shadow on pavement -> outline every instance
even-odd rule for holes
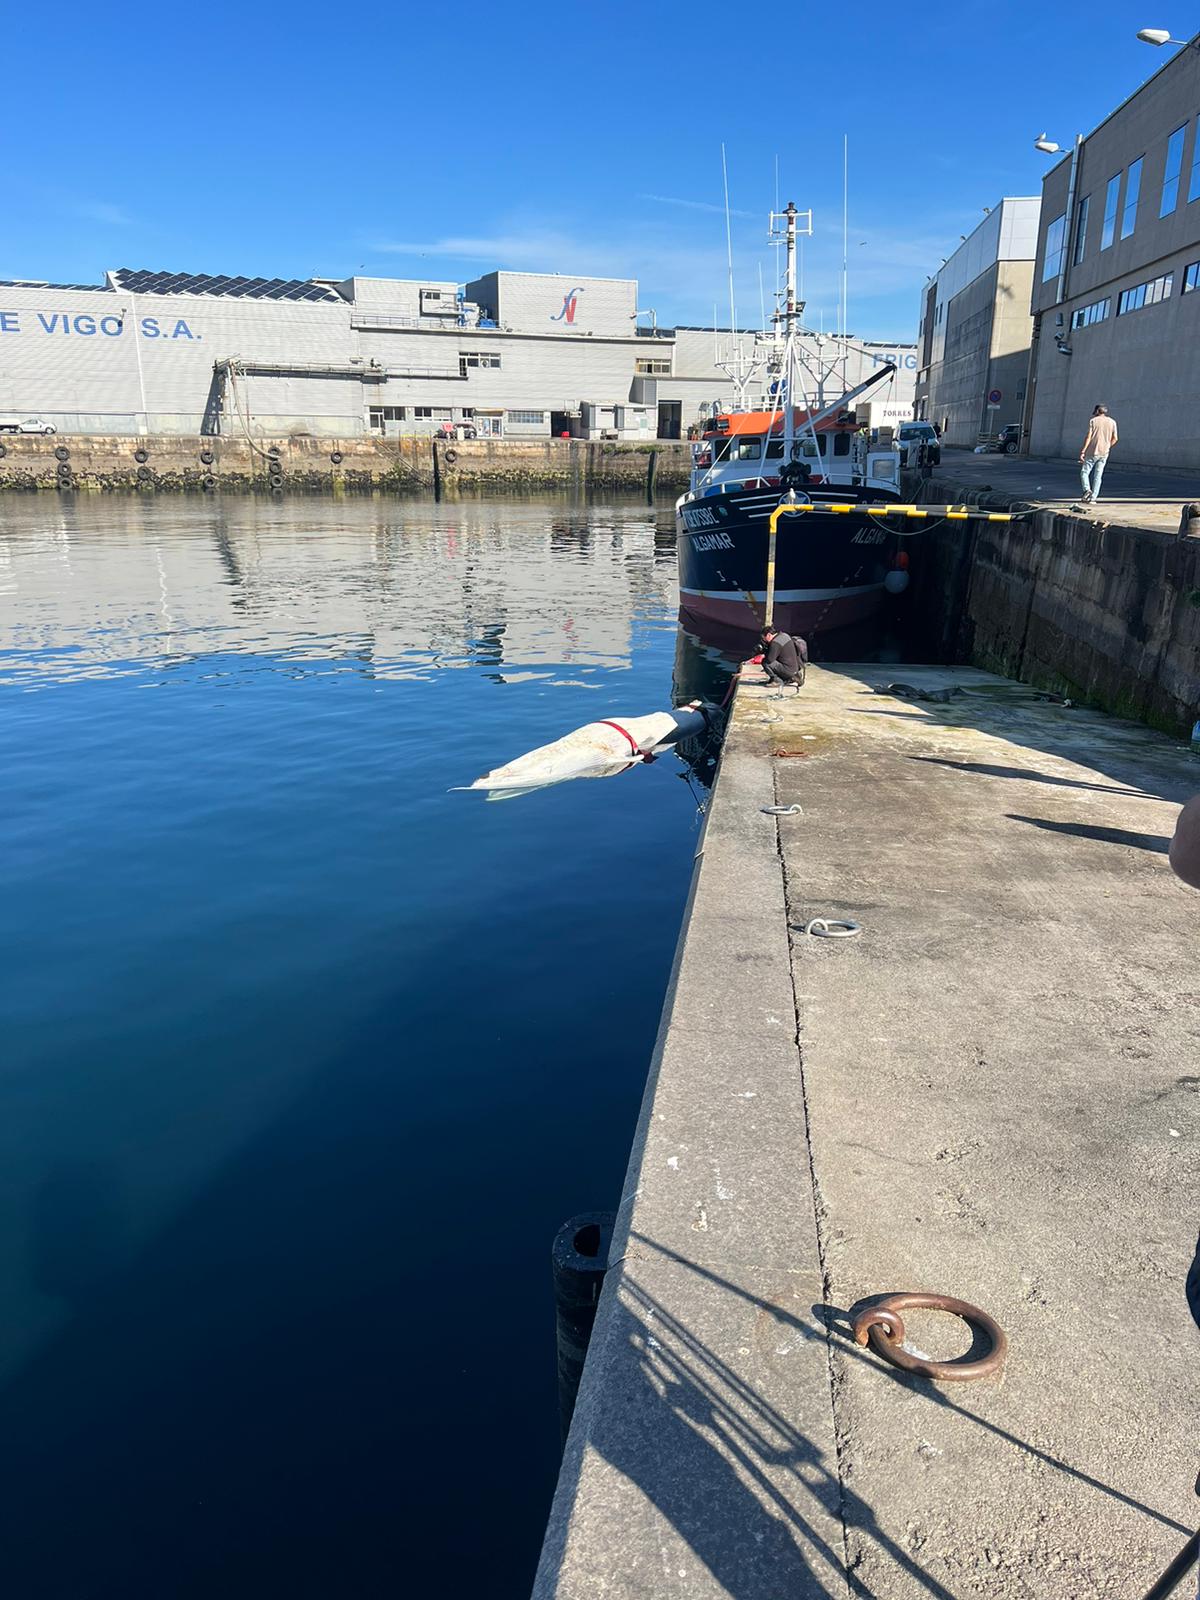
[[[871,1504],[844,1479],[839,1465],[637,1279],[635,1258],[619,1285],[604,1343],[621,1366],[628,1346],[645,1386],[618,1413],[611,1403],[596,1412],[586,1442],[656,1507],[733,1600],[775,1600],[782,1594],[798,1597],[839,1592],[846,1567],[852,1593],[870,1593],[854,1570],[855,1551],[835,1547],[825,1531],[830,1515],[875,1543],[927,1595],[949,1600],[950,1592],[880,1525]],[[1057,1471],[1186,1535],[1192,1529],[986,1419],[924,1380],[892,1368],[852,1342],[849,1312],[826,1304],[813,1305],[814,1323],[643,1236],[631,1235],[631,1250],[643,1247],[757,1309],[758,1315],[804,1340],[824,1344],[831,1356],[862,1362],[933,1406],[957,1413]]]

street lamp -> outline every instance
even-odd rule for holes
[[[1062,148],[1057,142],[1051,140],[1044,131],[1034,140],[1034,148],[1046,154],[1055,154],[1060,152]]]
[[[1200,50],[1200,42],[1176,40],[1170,36],[1169,30],[1152,28],[1139,29],[1135,37],[1140,41],[1159,47],[1170,45],[1185,47],[1191,45]]]

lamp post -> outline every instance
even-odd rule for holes
[[[1072,150],[1065,210],[1065,220],[1063,249],[1057,286],[1055,304],[1061,304],[1065,298],[1069,265],[1075,246],[1075,206],[1079,161],[1083,140],[1083,134],[1077,134]],[[1034,147],[1045,154],[1058,155],[1063,148],[1044,132],[1034,140]]]
[[[1169,45],[1181,47],[1188,47],[1200,50],[1200,39],[1195,39],[1188,41],[1174,39],[1166,29],[1144,28],[1137,31],[1136,38],[1140,41],[1158,47]]]

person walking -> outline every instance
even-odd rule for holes
[[[1117,425],[1104,404],[1097,404],[1094,408],[1080,455],[1083,494],[1081,504],[1085,505],[1097,502],[1105,468],[1110,451],[1118,441]]]

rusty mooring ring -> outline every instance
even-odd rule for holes
[[[887,1296],[860,1313],[852,1322],[855,1343],[865,1346],[869,1340],[875,1351],[887,1360],[907,1371],[939,1381],[967,1381],[996,1375],[1002,1369],[1007,1352],[1007,1336],[997,1322],[985,1312],[969,1303],[949,1296],[925,1293],[900,1293]],[[948,1312],[981,1329],[991,1340],[991,1348],[985,1356],[973,1361],[938,1361],[912,1354],[903,1347],[906,1334],[901,1312],[906,1309],[927,1309]]]

